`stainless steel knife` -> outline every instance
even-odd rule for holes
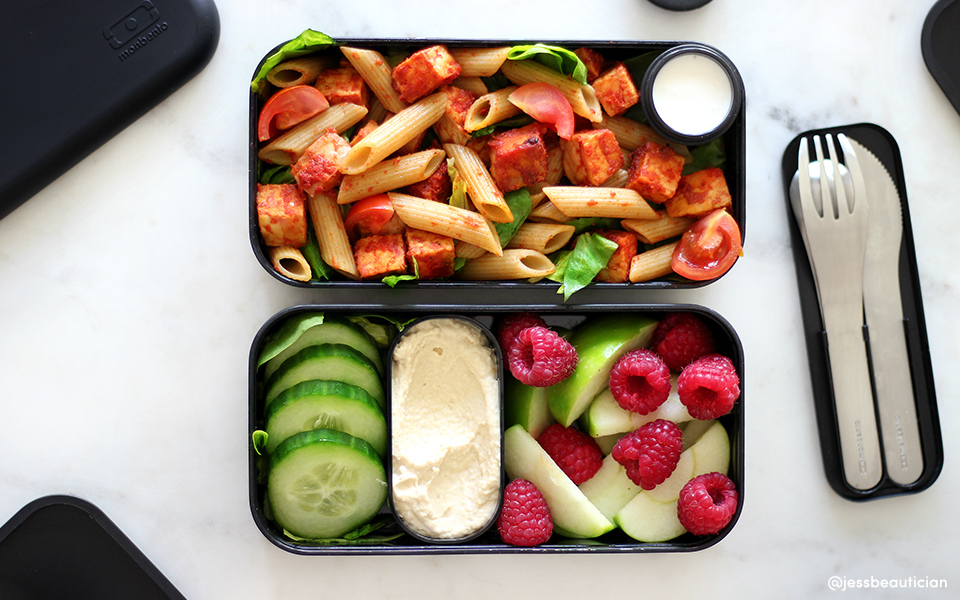
[[[860,161],[870,207],[864,274],[863,300],[882,441],[888,477],[896,483],[906,485],[915,482],[923,472],[923,459],[902,310],[899,268],[903,229],[901,204],[897,188],[888,171],[875,155],[855,140],[850,139]]]

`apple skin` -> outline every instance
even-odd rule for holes
[[[594,319],[583,324],[574,331],[569,340],[578,353],[578,364],[569,377],[548,389],[549,407],[556,420],[565,426],[569,426],[583,414],[593,400],[608,384],[610,370],[619,358],[628,351],[647,345],[657,324],[653,318],[637,315],[618,315]]]
[[[593,505],[573,482],[556,464],[533,437],[520,425],[514,425],[504,432],[504,446],[505,468],[509,479],[523,478],[532,482],[542,494],[553,519],[555,532],[571,538],[595,538],[613,529],[614,525]]]
[[[535,438],[539,438],[543,430],[555,421],[549,408],[546,388],[540,388],[526,385],[511,377],[507,377],[504,389],[504,424],[506,428],[519,424]]]

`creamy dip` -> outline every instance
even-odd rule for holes
[[[694,53],[679,55],[668,60],[657,73],[653,84],[652,97],[657,113],[664,123],[679,133],[687,135],[698,135],[710,132],[722,124],[730,112],[733,102],[733,87],[730,79],[723,67],[711,57]]]
[[[500,398],[496,354],[482,330],[462,319],[434,318],[422,321],[405,331],[395,347],[392,358],[391,397],[392,498],[394,509],[407,527],[427,538],[456,539],[471,535],[491,521],[499,507],[501,479],[501,437]]]

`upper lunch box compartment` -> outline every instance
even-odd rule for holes
[[[254,71],[250,95],[249,136],[249,234],[255,257],[269,274],[285,284],[307,289],[357,291],[385,301],[398,293],[393,287],[429,294],[483,289],[520,290],[544,303],[557,301],[556,292],[564,293],[563,302],[578,288],[578,299],[602,293],[604,303],[627,297],[636,289],[691,289],[707,285],[726,272],[702,279],[683,277],[670,268],[674,248],[684,232],[720,231],[726,245],[731,230],[738,230],[741,243],[745,232],[745,103],[740,103],[733,123],[720,138],[696,147],[668,142],[648,125],[639,101],[620,112],[606,100],[615,96],[604,89],[624,73],[634,81],[638,99],[643,72],[653,59],[682,42],[619,42],[408,39],[333,39],[309,30],[293,41],[279,45],[268,53]],[[524,223],[574,225],[557,229],[567,236],[547,248],[516,250],[527,243],[516,237],[508,244],[520,223],[497,223],[497,212],[484,212],[470,192],[486,184],[470,181],[477,158],[496,186],[503,186],[506,178],[490,163],[491,139],[501,133],[525,127],[536,129],[538,123],[518,109],[511,118],[515,127],[471,134],[437,95],[452,85],[466,110],[487,93],[537,80],[535,75],[517,74],[516,64],[531,64],[537,72],[553,59],[503,59],[493,76],[482,75],[468,64],[469,49],[480,49],[479,54],[498,48],[534,56],[542,46],[560,47],[585,58],[580,66],[591,66],[580,85],[571,76],[559,75],[561,88],[589,88],[588,95],[598,108],[593,122],[575,100],[571,103],[576,133],[587,132],[591,140],[561,140],[554,124],[540,126],[544,146],[556,155],[553,168],[561,173],[552,180],[518,188],[532,192],[528,200],[517,200],[507,191],[505,203],[512,214],[528,215]],[[397,94],[390,78],[394,68],[418,50],[441,45],[466,66],[448,87],[445,83],[393,108],[398,111],[413,105],[442,115],[428,124],[418,147],[375,155],[373,162],[397,170],[397,162],[431,175],[442,171],[465,180],[467,220],[485,216],[496,231],[486,233],[479,224],[456,240],[444,242],[447,224],[464,214],[450,210],[452,217],[415,200],[429,195],[406,184],[394,189],[382,189],[363,176],[377,169],[354,170],[360,150],[351,155],[348,166],[334,176],[335,182],[316,187],[309,171],[298,181],[294,175],[315,155],[322,157],[323,143],[317,143],[317,153],[304,152],[329,125],[339,132],[329,139],[345,155],[370,117],[382,128],[384,115],[395,114],[383,107],[372,85],[365,85],[366,103],[357,116],[343,117],[353,107],[337,106],[341,94],[318,80],[320,69],[345,69],[326,74],[357,72],[356,65],[363,63],[341,49],[345,47],[378,53],[392,93]],[[332,107],[287,129],[275,130],[260,142],[261,114],[268,100],[281,88],[264,78],[269,70],[293,57],[317,58],[318,70],[300,78],[273,79],[281,86],[295,84],[327,90]],[[689,208],[684,224],[666,236],[643,226],[666,219],[667,203],[684,204],[675,191],[641,194],[626,186],[634,151],[650,140],[680,157]],[[577,171],[577,147],[587,156],[601,131],[611,133],[617,157],[624,157],[609,179],[590,181],[593,171]],[[411,236],[386,228],[376,240],[357,241],[357,223],[385,208],[415,233]],[[715,188],[728,192],[723,227],[692,227],[705,221]],[[268,205],[290,201],[284,194],[300,195],[299,224],[280,223]],[[609,212],[595,208],[613,195],[622,206],[621,196],[635,197],[649,213]],[[291,131],[327,113],[330,122],[290,146]],[[343,257],[344,265],[319,264],[325,238],[328,251]],[[593,199],[582,195],[584,187],[621,188]],[[505,248],[521,266],[503,266],[493,254]],[[359,209],[356,201],[365,197],[367,191],[382,198]],[[667,170],[659,155],[647,159],[658,174]],[[323,224],[338,219],[345,225],[333,236]],[[643,279],[630,280],[631,259],[636,266]],[[314,51],[310,44],[325,39],[327,46]],[[285,56],[277,53],[297,46],[301,50]],[[376,264],[361,275],[364,268],[384,259],[393,265]],[[447,263],[435,279],[435,263]],[[436,229],[422,233],[438,219],[443,223]],[[642,261],[631,257],[656,249]],[[742,82],[736,81],[738,98],[743,96]],[[374,154],[382,149],[382,140],[376,140]],[[407,113],[400,120],[410,122],[414,117]],[[280,235],[265,240],[264,232]],[[258,188],[261,192],[261,208],[258,213]],[[601,230],[604,235],[581,236]],[[573,247],[581,247],[573,261]],[[282,238],[293,230],[292,240]],[[697,273],[697,264],[686,272]],[[426,104],[440,102],[440,109]],[[430,249],[439,241],[440,250]],[[299,167],[293,166],[306,154]],[[547,186],[551,194],[540,193]]]

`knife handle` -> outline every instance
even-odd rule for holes
[[[881,433],[888,477],[902,486],[916,482],[922,474],[924,465],[911,372],[903,320],[890,314],[887,318],[878,318],[868,322],[868,334],[870,341]]]
[[[869,490],[879,483],[882,474],[881,451],[865,344],[860,327],[831,327],[827,326],[827,344],[844,476],[847,483],[856,490]]]

